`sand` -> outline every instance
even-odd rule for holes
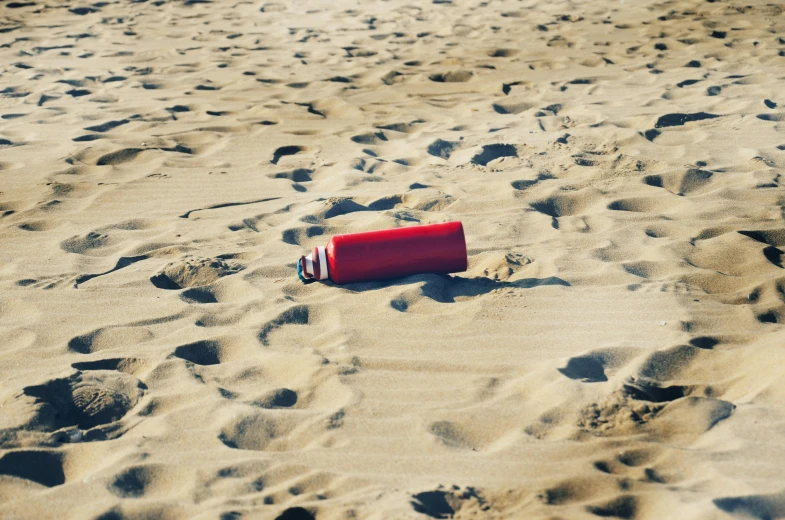
[[[14,1],[0,2],[0,517],[4,519],[252,519],[585,518],[664,519],[785,518],[785,221],[781,177],[785,163],[785,19],[781,5],[759,1],[630,1],[496,0],[247,2],[195,0],[80,2]],[[300,284],[294,261],[334,234],[461,220],[468,236],[469,270],[452,276],[425,274],[387,282]]]

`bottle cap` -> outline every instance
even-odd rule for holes
[[[327,280],[329,277],[325,247],[321,246],[316,246],[312,251],[311,256],[302,256],[298,262],[298,277],[305,282],[310,282],[320,280]]]

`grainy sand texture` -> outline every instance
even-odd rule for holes
[[[243,519],[785,519],[785,190],[785,5],[765,0],[428,0],[298,1],[184,0],[7,0],[0,2],[0,519]],[[335,234],[462,220],[470,254],[468,272],[345,285],[298,282],[295,260]]]

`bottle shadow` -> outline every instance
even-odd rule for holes
[[[398,279],[384,281],[362,282],[347,284],[340,287],[349,291],[359,293],[383,289],[389,287],[410,285],[424,282],[421,288],[422,295],[441,303],[454,303],[456,298],[467,297],[473,297],[489,293],[496,290],[509,288],[526,289],[542,286],[552,285],[569,287],[570,283],[558,277],[534,278],[529,278],[512,281],[500,281],[484,277],[466,278],[457,276],[430,274],[420,274]]]

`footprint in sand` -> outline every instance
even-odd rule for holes
[[[378,131],[380,132],[371,132],[363,134],[358,135],[351,137],[351,141],[359,144],[376,145],[388,141],[387,137],[385,136],[384,132]]]
[[[610,517],[626,519],[631,519],[635,517],[639,509],[639,499],[633,495],[622,495],[609,501],[600,502],[599,504],[586,506],[586,510],[593,515],[603,517]]]
[[[497,442],[508,435],[509,431],[498,427],[492,428],[484,427],[476,422],[463,420],[463,421],[440,420],[429,424],[428,431],[442,446],[450,449],[480,452],[492,449]]]
[[[99,250],[106,249],[110,249],[122,241],[116,237],[97,232],[90,232],[84,235],[72,237],[62,242],[60,246],[62,250],[72,253],[83,255],[91,255],[102,256],[107,253]]]
[[[100,360],[79,362],[72,363],[71,367],[80,371],[116,371],[130,374],[134,374],[142,371],[147,367],[147,363],[142,358],[108,358]]]
[[[462,488],[455,485],[448,488],[441,486],[434,490],[417,493],[413,495],[410,504],[416,512],[433,518],[452,518],[461,509],[481,512],[481,516],[489,513],[491,507],[477,489],[470,487]]]
[[[785,517],[785,492],[781,492],[776,493],[740,496],[725,497],[717,498],[712,501],[715,506],[723,512],[731,514],[735,517],[744,518],[774,519]]]
[[[173,353],[170,357],[176,357],[185,360],[194,364],[203,366],[216,365],[227,360],[227,349],[223,342],[212,340],[203,340],[192,343],[176,347]]]
[[[285,146],[277,148],[274,152],[271,161],[272,164],[278,164],[280,160],[284,157],[298,154],[307,152],[309,148],[302,146],[292,145],[290,146]]]
[[[497,49],[493,49],[486,54],[490,57],[499,58],[504,58],[511,57],[517,55],[520,51],[519,49],[501,48]]]
[[[451,154],[462,146],[461,141],[446,141],[438,138],[427,147],[427,154],[444,159],[449,159]]]
[[[559,223],[558,218],[567,216],[579,215],[598,202],[601,198],[599,191],[587,187],[586,189],[570,193],[561,193],[530,203],[532,209],[552,218],[551,226],[555,229],[559,229]]]
[[[61,275],[47,276],[35,278],[25,278],[16,281],[16,285],[22,287],[30,287],[40,289],[49,290],[64,287],[73,287],[78,277],[74,274],[65,274]]]
[[[68,347],[69,351],[82,354],[88,354],[123,346],[138,345],[154,338],[154,334],[148,329],[144,327],[134,326],[127,327],[119,326],[111,326],[97,329],[85,334],[74,337],[68,342]]]
[[[607,209],[615,211],[638,213],[663,213],[669,208],[674,206],[681,201],[670,197],[661,196],[659,197],[640,197],[616,200],[608,204]]]
[[[332,421],[329,417],[322,414],[309,413],[304,415],[284,410],[266,409],[258,409],[244,413],[224,426],[218,437],[223,444],[230,448],[241,450],[258,451],[287,451],[301,449],[325,434],[331,427]]]
[[[296,392],[287,388],[279,388],[270,391],[261,397],[250,402],[249,404],[263,408],[269,409],[276,408],[291,408],[298,402],[298,396]]]
[[[691,363],[700,361],[696,359],[702,351],[708,355],[712,352],[689,346],[680,346],[651,354],[642,364],[637,375],[623,384],[621,388],[600,401],[592,404],[582,411],[578,424],[581,429],[599,435],[611,436],[644,433],[670,440],[675,443],[692,442],[698,437],[732,414],[736,407],[730,402],[705,396],[706,391],[703,387],[668,384],[664,382],[675,377]]]
[[[183,291],[180,296],[182,300],[189,303],[202,304],[218,303],[218,299],[213,291],[206,287],[196,287]]]
[[[85,127],[84,130],[103,133],[108,132],[120,126],[130,123],[130,119],[124,119],[120,120],[112,120],[102,124]]]
[[[564,376],[586,383],[598,383],[607,381],[609,376],[626,365],[639,354],[637,349],[629,347],[610,347],[608,348],[592,350],[582,355],[569,358],[565,366],[558,369]]]
[[[504,157],[518,157],[518,150],[515,145],[507,144],[493,144],[482,146],[482,151],[471,158],[470,162],[477,165],[486,166],[492,161]]]
[[[136,405],[144,394],[146,386],[134,377],[127,374],[113,372],[87,373],[78,371],[69,377],[51,380],[43,384],[24,388],[23,394],[36,399],[35,423],[51,432],[66,427],[76,427],[85,430],[120,420]]]
[[[101,156],[96,160],[96,165],[101,166],[121,164],[135,160],[140,154],[147,150],[144,148],[126,148],[117,151],[108,153]]]
[[[519,114],[528,110],[532,108],[533,105],[523,102],[508,101],[510,102],[504,102],[496,103],[492,104],[492,108],[497,114],[508,115],[514,115]]]
[[[308,244],[311,242],[309,238],[321,236],[330,231],[330,228],[320,225],[311,226],[288,229],[284,230],[281,234],[281,239],[285,244],[300,245]]]
[[[204,484],[207,489],[215,486],[215,492],[219,493],[228,480],[236,484],[244,494],[255,493],[268,518],[279,520],[314,520],[316,515],[311,507],[293,506],[292,503],[302,502],[303,498],[310,501],[312,496],[316,500],[323,501],[342,489],[361,487],[361,480],[336,474],[332,472],[318,470],[314,471],[302,465],[288,464],[267,464],[260,461],[243,461],[221,468]],[[231,519],[240,518],[239,512],[230,516],[225,514],[221,519]],[[273,516],[275,510],[281,511],[277,516]],[[281,505],[277,508],[272,508],[273,505]]]
[[[490,251],[471,256],[469,269],[466,273],[471,276],[484,277],[496,281],[506,281],[523,269],[528,265],[532,263],[532,259],[521,253],[515,252],[508,252]]]
[[[702,336],[693,338],[689,341],[690,345],[698,348],[710,350],[720,343],[720,340],[716,338],[708,336]]]
[[[308,306],[304,305],[296,305],[282,312],[275,318],[263,325],[258,335],[260,342],[265,346],[269,345],[269,337],[271,333],[287,325],[307,325],[310,321],[310,310]]]
[[[308,510],[302,507],[292,507],[286,509],[279,515],[274,520],[315,520],[316,518],[314,514]]]
[[[110,492],[121,498],[146,498],[165,497],[185,491],[192,483],[194,476],[187,468],[168,464],[152,463],[132,466],[124,469],[113,477],[107,487]]]
[[[64,469],[64,457],[62,453],[55,451],[41,451],[11,451],[0,457],[0,475],[8,476],[26,480],[48,487],[54,487],[66,483],[66,477]]]
[[[429,75],[428,78],[432,81],[442,83],[446,83],[467,82],[472,78],[473,74],[471,71],[463,70],[455,70],[442,73],[437,73]]]
[[[567,365],[559,370],[565,376],[573,379],[591,383],[596,382],[603,382],[609,380],[605,373],[605,366],[601,357],[589,355],[590,356],[577,356],[569,359]]]
[[[314,169],[298,168],[292,170],[270,174],[268,174],[268,177],[274,179],[287,179],[296,183],[311,182]]]
[[[588,478],[584,477],[567,479],[547,488],[538,494],[537,498],[543,503],[550,506],[562,506],[577,503],[585,502],[595,497],[618,492],[618,483],[613,479],[608,479]]]
[[[105,137],[99,134],[87,134],[85,135],[84,135],[72,138],[72,141],[77,142],[88,142],[97,140],[102,139]]]

